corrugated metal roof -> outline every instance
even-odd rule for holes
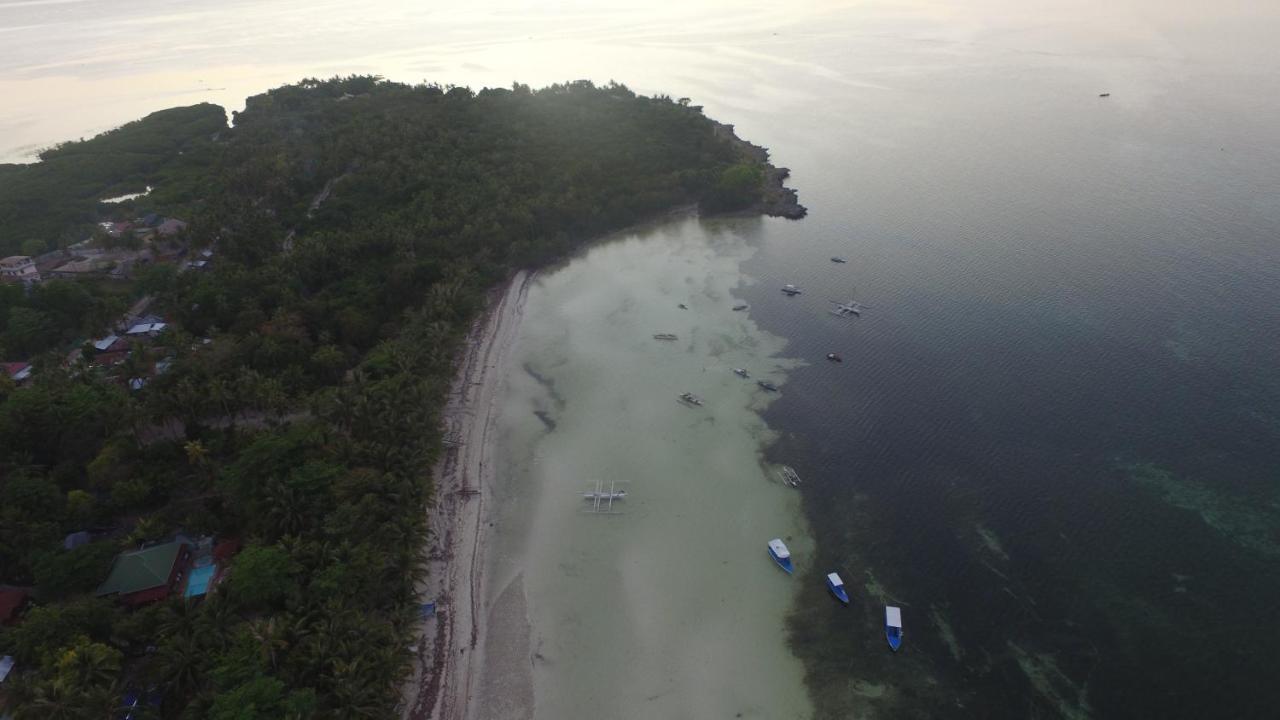
[[[113,564],[109,577],[94,593],[98,596],[117,594],[127,594],[162,586],[167,584],[171,570],[184,547],[183,543],[175,541],[163,545],[119,555]]]
[[[106,350],[119,340],[118,336],[111,334],[111,335],[93,342],[95,349],[102,351]]]

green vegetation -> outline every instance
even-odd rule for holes
[[[93,231],[93,224],[115,209],[98,203],[100,199],[143,190],[148,185],[158,188],[146,201],[172,207],[195,201],[203,195],[203,184],[211,178],[214,138],[226,129],[226,112],[218,106],[203,104],[161,111],[90,140],[65,143],[40,153],[41,162],[28,165],[0,165],[0,256],[15,254],[34,255],[85,239]],[[128,204],[119,211],[133,209]]]
[[[762,172],[719,136],[697,108],[588,83],[482,91],[348,79],[304,82],[252,98],[229,131],[207,105],[159,113],[106,136],[47,152],[45,163],[18,171],[0,166],[0,215],[19,225],[2,242],[20,244],[33,235],[64,237],[65,228],[95,220],[87,199],[143,181],[168,189],[153,209],[191,219],[185,242],[217,252],[206,273],[153,268],[137,276],[134,291],[152,294],[172,325],[114,372],[44,359],[28,385],[0,387],[0,582],[37,587],[38,606],[0,636],[0,652],[16,656],[7,699],[16,718],[100,718],[130,690],[155,698],[157,716],[177,718],[390,717],[409,658],[405,648],[416,610],[412,589],[420,568],[432,463],[440,452],[438,421],[459,345],[490,289],[516,268],[556,260],[596,236],[675,206],[697,203],[720,210],[747,207],[757,196]],[[91,595],[113,553],[179,533],[239,538],[245,547],[216,591],[194,606],[175,598],[130,610]],[[100,325],[121,308],[100,291],[82,296],[52,284],[29,295],[4,295],[6,349],[39,353]],[[71,551],[61,550],[66,532],[96,529],[94,542]],[[34,192],[51,204],[40,219],[23,214]],[[39,179],[41,191],[13,189],[19,175]],[[151,376],[142,390],[128,391],[124,379]],[[150,363],[163,355],[170,370],[153,374]]]

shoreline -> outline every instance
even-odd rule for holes
[[[795,220],[804,218],[807,214],[807,208],[798,202],[798,190],[785,186],[785,181],[790,175],[790,168],[773,166],[769,161],[770,155],[768,149],[752,143],[737,136],[734,125],[720,122],[708,118],[714,128],[715,134],[728,140],[732,146],[744,156],[760,164],[763,168],[762,196],[760,200],[750,207],[730,215],[754,215],[758,214]]]
[[[447,447],[433,470],[433,496],[427,512],[430,536],[423,550],[428,570],[415,589],[421,602],[436,602],[436,616],[419,621],[411,672],[402,689],[401,716],[404,720],[449,720],[464,717],[475,685],[474,658],[483,636],[483,594],[484,528],[487,495],[492,491],[490,432],[495,418],[495,404],[503,379],[505,361],[518,329],[527,293],[536,273],[522,270],[493,292],[487,310],[473,324],[441,419]]]

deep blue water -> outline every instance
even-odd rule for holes
[[[1082,91],[1064,98],[1073,76],[1058,69],[1040,69],[1048,93],[1025,79],[1007,93],[991,93],[989,77],[960,77],[929,99],[947,121],[885,130],[892,143],[848,142],[789,157],[775,144],[812,214],[806,221],[741,223],[762,249],[746,269],[758,282],[742,292],[761,326],[790,339],[789,353],[812,363],[793,373],[766,420],[783,435],[769,457],[795,466],[806,480],[803,493],[821,556],[814,571],[840,567],[856,589],[851,612],[823,602],[820,582],[810,582],[792,620],[796,649],[809,663],[822,717],[841,717],[866,700],[847,685],[855,677],[896,687],[873,703],[893,717],[1271,717],[1280,701],[1280,510],[1280,163],[1276,131],[1261,119],[1280,117],[1275,97],[1198,83],[1134,109]],[[879,633],[883,602],[860,587],[872,577],[905,610],[906,650],[891,658]],[[872,309],[848,322],[829,315],[830,301],[854,295]],[[785,137],[812,132],[829,119],[807,119]],[[807,292],[790,300],[776,291],[786,282]],[[844,355],[842,365],[822,360],[832,350]]]

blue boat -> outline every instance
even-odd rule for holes
[[[826,577],[826,583],[828,588],[837,599],[841,601],[844,605],[848,605],[850,600],[842,580],[836,572],[831,572]]]
[[[768,546],[768,550],[770,555],[777,564],[789,574],[793,573],[793,566],[789,551],[784,542],[780,539],[775,538],[769,541]]]
[[[890,647],[893,651],[897,651],[901,645],[903,633],[900,608],[890,606],[886,606],[886,625],[885,630],[887,639]]]

